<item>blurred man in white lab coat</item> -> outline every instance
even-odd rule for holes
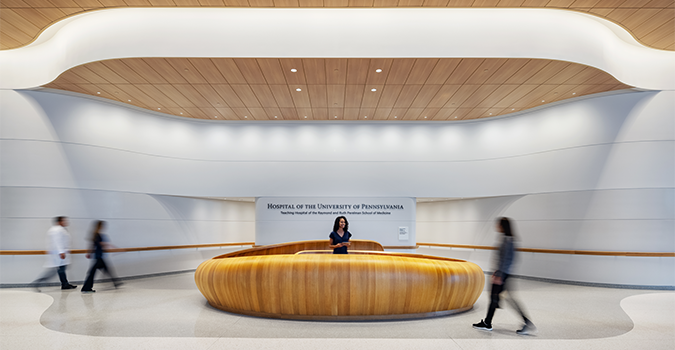
[[[69,283],[66,276],[66,268],[70,263],[70,257],[71,237],[66,228],[69,223],[67,217],[59,216],[54,219],[55,225],[50,228],[47,233],[47,240],[48,254],[45,266],[48,270],[39,278],[32,283],[36,290],[40,283],[46,281],[56,274],[58,274],[61,284],[61,289],[65,290],[77,288],[76,286]]]

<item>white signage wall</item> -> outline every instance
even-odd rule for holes
[[[394,246],[407,247],[415,245],[416,202],[414,198],[404,197],[367,198],[353,197],[258,197],[256,201],[256,230],[255,241],[257,245],[264,245],[305,240],[328,239],[335,220],[339,216],[345,216],[349,223],[349,231],[353,234],[352,239],[361,239],[377,241],[384,246]]]

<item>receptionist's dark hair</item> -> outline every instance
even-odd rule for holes
[[[335,220],[333,228],[334,233],[335,232],[337,232],[339,228],[339,223],[340,219],[344,219],[345,221],[345,226],[344,231],[348,231],[349,222],[348,221],[345,216],[338,216]]]

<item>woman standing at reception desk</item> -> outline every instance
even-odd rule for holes
[[[347,254],[347,249],[350,245],[349,239],[352,235],[348,230],[348,226],[349,224],[345,216],[340,216],[335,219],[333,230],[329,235],[330,241],[330,248],[333,248],[333,254]]]

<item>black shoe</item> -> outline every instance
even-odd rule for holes
[[[473,328],[475,328],[481,330],[492,331],[492,326],[485,323],[484,320],[481,320],[481,322],[474,324],[473,323]]]
[[[62,290],[75,289],[76,287],[75,285],[69,284],[70,285],[62,286],[61,288]]]
[[[517,334],[522,335],[535,335],[537,330],[533,323],[528,320],[523,326],[521,329],[516,331]]]
[[[95,293],[96,291],[92,289],[88,290],[81,290],[81,292],[87,294],[91,293]]]

